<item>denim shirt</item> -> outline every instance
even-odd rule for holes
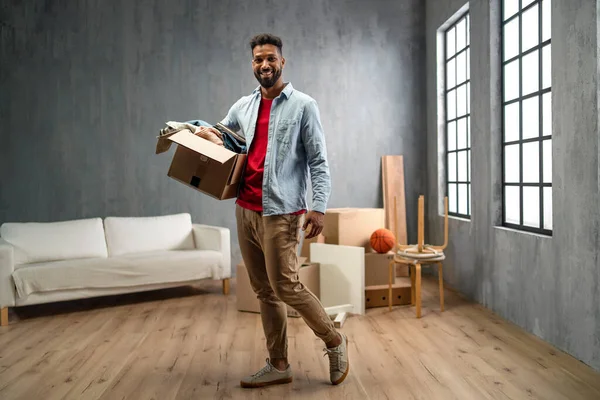
[[[263,216],[289,214],[304,209],[308,209],[306,198],[309,172],[313,191],[312,209],[325,214],[331,190],[331,182],[324,134],[316,101],[309,96],[293,88],[292,83],[286,83],[284,90],[273,101],[270,114],[268,130],[268,141],[265,161],[262,191],[263,191]],[[246,140],[246,145],[249,150],[255,133],[256,124],[261,97],[260,86],[249,95],[242,97],[230,109],[227,115],[220,123],[243,135]]]

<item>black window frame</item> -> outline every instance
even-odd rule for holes
[[[471,199],[472,187],[471,164],[472,155],[471,146],[471,97],[470,90],[471,86],[470,67],[471,54],[470,49],[470,28],[471,26],[469,10],[467,10],[443,31],[444,39],[444,106],[445,112],[444,123],[445,129],[444,133],[445,151],[444,163],[445,175],[446,180],[445,185],[446,196],[450,199],[450,185],[455,184],[456,212],[448,210],[448,215],[461,218],[471,219]],[[459,116],[457,115],[458,105],[456,94],[455,95],[455,109],[454,118],[448,119],[448,93],[452,91],[456,92],[461,86],[466,86],[466,114]],[[457,83],[458,69],[457,63],[455,61],[454,76],[454,86],[448,88],[448,63],[456,59],[462,53],[469,54],[465,64],[465,81],[459,84]],[[462,20],[466,20],[465,33],[465,47],[457,52],[458,35],[455,32],[454,39],[454,54],[448,57],[448,33],[459,24]],[[459,148],[458,143],[458,120],[466,119],[466,147]],[[466,152],[466,181],[459,181],[459,167],[458,154],[462,152]],[[459,184],[467,184],[466,214],[458,212],[460,209]],[[454,181],[449,180],[450,171],[448,163],[450,153],[456,154],[456,176]],[[449,150],[448,142],[449,130],[449,124],[455,122],[455,150]],[[467,77],[466,71],[470,72]]]
[[[552,236],[553,229],[544,229],[544,187],[552,187],[552,182],[544,183],[544,161],[548,155],[544,155],[543,145],[545,140],[552,139],[552,133],[543,132],[543,95],[552,92],[552,82],[548,88],[543,88],[543,50],[546,46],[551,45],[551,34],[549,39],[542,41],[543,35],[543,15],[542,0],[534,0],[522,9],[523,0],[518,0],[518,12],[506,19],[504,17],[504,6],[505,0],[501,0],[501,69],[502,81],[501,102],[502,116],[501,120],[502,132],[502,186],[502,225],[513,229]],[[538,160],[539,164],[539,177],[537,183],[523,183],[523,144],[539,142]],[[539,98],[538,112],[539,132],[538,136],[531,138],[523,139],[523,101],[532,98]],[[538,44],[523,52],[522,15],[538,4]],[[525,187],[539,187],[539,228],[524,224],[524,203],[523,192]],[[523,58],[538,50],[538,90],[523,96]],[[506,102],[505,97],[505,65],[519,59],[519,92],[517,97]],[[506,170],[505,147],[519,144],[519,183],[507,183],[505,174]],[[519,103],[519,138],[506,143],[505,120],[505,110],[508,105]],[[505,61],[505,26],[516,18],[519,18],[518,30],[519,34],[518,54]],[[519,187],[519,224],[506,221],[507,210],[506,197],[506,187]],[[552,153],[548,157],[552,160]]]

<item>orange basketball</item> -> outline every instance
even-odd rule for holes
[[[392,232],[389,230],[381,228],[373,232],[370,238],[370,244],[373,249],[378,253],[386,253],[390,251],[394,246],[396,240]]]

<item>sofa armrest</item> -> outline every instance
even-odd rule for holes
[[[193,224],[193,233],[196,249],[201,250],[213,250],[222,253],[222,261],[220,275],[222,275],[215,278],[217,279],[231,278],[231,261],[230,238],[230,230],[227,228],[200,224]]]
[[[15,304],[15,289],[12,276],[14,269],[14,251],[13,246],[0,237],[0,308],[9,307],[13,307]]]

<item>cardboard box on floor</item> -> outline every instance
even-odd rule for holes
[[[237,265],[236,284],[237,306],[238,311],[243,311],[256,313],[260,313],[260,306],[256,295],[251,286],[247,270],[243,262]],[[299,271],[299,280],[318,298],[320,298],[320,263],[304,263],[305,258],[300,258],[301,264]],[[289,317],[301,317],[296,311],[287,306],[287,313]]]
[[[393,256],[393,251],[384,254],[376,253],[365,253],[365,286],[381,285],[388,284],[389,276],[389,263]],[[408,265],[404,264],[395,263],[395,270],[393,273],[393,282],[395,281],[395,277],[409,277]]]
[[[325,243],[352,246],[364,247],[366,252],[373,252],[370,243],[370,237],[374,231],[381,228],[385,228],[385,213],[383,208],[332,208],[326,210],[324,221],[324,228],[322,233],[325,237]]]
[[[389,278],[389,263],[393,256],[392,252],[386,254],[372,253],[365,253],[365,286],[385,285],[388,284]],[[392,283],[395,283],[395,274],[392,275]]]
[[[238,154],[193,134],[188,130],[183,130],[166,138],[158,139],[172,141],[178,145],[167,174],[170,177],[190,187],[219,200],[229,199],[236,197],[237,191],[246,157],[246,154]]]
[[[388,306],[389,284],[384,285],[366,286],[365,289],[365,307],[368,308],[383,307]],[[411,293],[410,278],[399,278],[392,286],[392,305],[409,305]]]

